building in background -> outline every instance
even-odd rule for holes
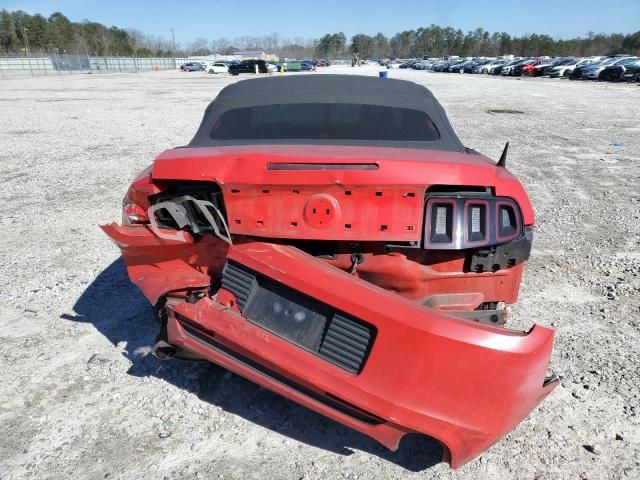
[[[274,54],[269,54],[263,51],[257,50],[249,50],[247,51],[238,51],[234,53],[234,56],[239,56],[241,60],[250,60],[252,59],[270,61],[278,61],[279,57]]]

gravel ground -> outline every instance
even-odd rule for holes
[[[394,70],[389,75],[429,85],[441,102],[464,143],[497,159],[506,139],[511,142],[509,166],[529,191],[539,220],[536,237],[513,321],[524,329],[535,321],[557,329],[553,365],[563,384],[514,431],[478,459],[454,472],[441,462],[433,442],[412,442],[393,454],[368,439],[210,364],[160,361],[147,354],[156,334],[149,305],[129,282],[116,249],[96,225],[120,219],[120,202],[128,184],[161,150],[189,142],[209,101],[235,78],[174,72],[121,75],[71,76],[0,80],[0,197],[4,205],[0,226],[7,238],[0,245],[0,431],[0,478],[220,478],[299,479],[334,478],[573,479],[640,478],[640,87],[633,85],[504,78]],[[377,75],[377,67],[332,67],[324,71]]]

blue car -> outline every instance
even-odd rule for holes
[[[304,71],[313,71],[315,70],[315,66],[312,62],[308,61],[304,61],[302,62],[301,63],[301,70]]]

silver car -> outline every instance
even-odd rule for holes
[[[606,67],[610,65],[615,65],[622,61],[626,60],[634,57],[610,57],[597,64],[588,67],[582,70],[582,79],[589,79],[593,80],[598,79],[599,74]]]
[[[475,74],[484,73],[488,73],[487,66],[492,63],[495,62],[495,59],[486,59],[478,61],[472,68],[472,73],[477,73]]]

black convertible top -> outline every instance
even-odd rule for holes
[[[282,144],[345,145],[399,147],[462,152],[466,150],[453,130],[442,107],[427,88],[412,82],[394,79],[354,75],[314,74],[279,76],[244,80],[225,87],[208,106],[198,130],[188,146],[193,147],[207,147],[237,145]],[[388,139],[381,140],[374,136],[364,139],[336,138],[287,138],[287,128],[280,129],[278,136],[251,138],[251,133],[233,138],[214,134],[214,129],[220,125],[222,116],[228,112],[262,106],[293,105],[304,106],[316,104],[366,105],[369,109],[377,107],[395,107],[418,114],[423,118],[425,113],[437,129],[436,137],[427,141],[411,139],[407,140],[398,131]],[[245,117],[237,117],[235,128],[242,130]],[[406,119],[419,118],[414,116],[406,116]],[[392,111],[388,108],[380,111]]]

